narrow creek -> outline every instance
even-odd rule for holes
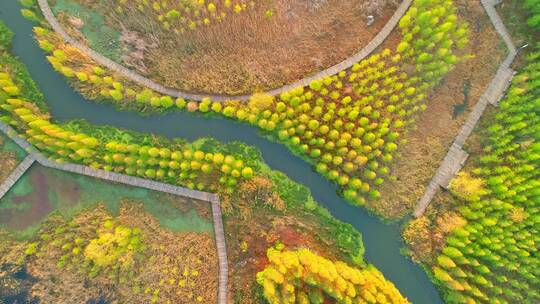
[[[419,304],[428,304],[443,303],[436,289],[422,269],[400,253],[400,249],[405,245],[400,237],[401,223],[386,224],[367,213],[364,209],[351,206],[337,195],[335,186],[312,170],[310,165],[290,152],[284,145],[271,142],[258,135],[256,128],[230,120],[218,118],[207,118],[183,112],[176,112],[164,115],[141,116],[136,113],[119,111],[111,105],[97,104],[84,98],[70,87],[62,76],[54,71],[33,39],[32,28],[33,24],[22,17],[19,11],[21,7],[17,0],[1,0],[0,5],[0,17],[16,34],[13,47],[14,52],[27,67],[31,75],[45,96],[54,119],[62,121],[77,119],[84,119],[96,125],[108,125],[143,132],[158,134],[169,138],[178,137],[194,140],[201,137],[212,137],[222,142],[239,141],[255,146],[260,150],[265,161],[271,168],[285,173],[293,180],[307,186],[311,191],[315,200],[328,209],[338,219],[351,224],[362,233],[366,250],[365,259],[376,266],[411,302]]]

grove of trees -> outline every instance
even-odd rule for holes
[[[392,161],[399,156],[399,147],[407,142],[406,135],[409,129],[414,126],[416,116],[427,107],[427,93],[459,60],[456,52],[468,43],[468,25],[457,17],[456,8],[451,0],[438,0],[434,1],[416,0],[400,22],[401,40],[393,49],[384,49],[336,75],[313,81],[305,88],[299,87],[274,97],[257,93],[253,95],[247,107],[243,103],[232,101],[223,104],[207,99],[197,102],[171,98],[134,85],[128,81],[94,64],[83,54],[62,42],[55,33],[39,27],[35,29],[36,36],[41,47],[50,54],[48,58],[55,69],[70,79],[89,98],[112,100],[121,105],[131,105],[143,110],[148,109],[166,110],[174,106],[193,112],[214,113],[254,125],[267,132],[310,162],[319,173],[340,186],[344,197],[354,205],[363,205],[368,199],[375,200],[381,196],[377,188],[386,180],[393,179],[389,168]],[[160,11],[164,5],[147,2],[140,5],[159,5]],[[205,6],[211,5],[203,1]]]
[[[222,189],[231,194],[240,180],[253,178],[254,173],[253,169],[245,164],[243,160],[219,153],[208,153],[188,146],[178,150],[165,147],[135,144],[127,142],[118,142],[106,139],[99,139],[81,132],[72,131],[51,121],[48,114],[43,112],[36,107],[34,103],[25,100],[17,81],[7,67],[0,67],[0,120],[20,130],[29,142],[58,163],[71,162],[84,164],[94,168],[117,172],[186,186],[193,189],[217,191]]]
[[[455,194],[459,212],[467,222],[464,226],[457,229],[446,239],[446,244],[432,269],[433,276],[444,292],[447,303],[540,303],[540,261],[538,254],[540,246],[540,101],[538,97],[540,93],[540,67],[539,62],[540,50],[529,56],[526,68],[516,76],[506,98],[500,103],[500,108],[490,121],[490,125],[481,133],[485,139],[477,168],[469,174],[462,174],[451,183],[451,190]]]
[[[363,269],[353,268],[342,262],[334,262],[318,255],[307,249],[301,249],[292,251],[277,247],[268,248],[267,255],[269,263],[263,271],[257,274],[257,282],[262,286],[265,298],[272,304],[298,303],[303,304],[324,304],[326,298],[330,298],[338,303],[391,303],[395,304],[404,303],[409,303],[399,292],[392,283],[386,280],[381,273],[372,266],[368,266]]]

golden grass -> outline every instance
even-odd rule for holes
[[[238,14],[230,12],[221,22],[213,19],[209,26],[203,25],[183,33],[174,33],[172,25],[169,31],[164,30],[161,23],[157,21],[158,13],[150,9],[143,13],[137,10],[133,2],[127,2],[122,13],[114,12],[110,9],[118,1],[110,0],[101,3],[91,0],[77,0],[103,12],[110,26],[141,34],[149,45],[156,43],[155,47],[148,48],[144,53],[144,65],[148,68],[147,75],[166,86],[197,92],[240,94],[279,86],[331,66],[345,59],[358,51],[372,39],[394,11],[395,0],[369,0],[359,2],[358,0],[276,0],[255,2],[254,6]],[[378,13],[377,22],[369,28],[366,24],[367,16],[372,13]]]

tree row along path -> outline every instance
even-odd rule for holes
[[[222,102],[233,100],[247,101],[251,95],[235,95],[195,94],[181,91],[176,89],[165,87],[151,80],[96,52],[70,36],[63,28],[54,15],[48,3],[48,0],[37,0],[43,15],[54,31],[60,35],[65,42],[70,44],[98,63],[140,85],[146,87],[162,94],[177,97],[181,97],[188,100],[199,101],[205,98],[209,98],[213,101]],[[310,82],[329,76],[331,76],[349,68],[369,55],[382,44],[394,29],[413,2],[413,0],[404,0],[395,11],[393,15],[385,25],[369,43],[357,53],[343,61],[333,66],[292,83],[266,92],[272,95],[278,95],[294,88],[308,86]]]
[[[511,82],[514,72],[511,68],[511,65],[517,55],[517,50],[509,33],[495,7],[501,1],[495,0],[480,0],[494,27],[505,43],[509,53],[498,69],[494,77],[487,88],[474,107],[451,146],[448,152],[434,176],[428,185],[423,195],[417,204],[413,213],[415,217],[419,217],[423,215],[432,200],[441,188],[448,189],[451,181],[455,175],[463,166],[468,157],[468,153],[463,150],[463,146],[477,124],[489,103],[497,107],[499,100],[503,97]]]
[[[32,165],[35,161],[45,167],[88,176],[96,178],[128,185],[185,197],[197,200],[211,203],[213,217],[215,237],[218,256],[219,273],[218,278],[218,304],[227,304],[228,284],[228,262],[222,215],[219,197],[215,194],[190,189],[131,176],[96,169],[86,166],[74,164],[61,164],[50,160],[43,155],[23,138],[19,137],[16,131],[5,123],[0,121],[0,131],[4,133],[19,146],[26,151],[27,156],[4,182],[0,186],[0,199],[6,194]]]

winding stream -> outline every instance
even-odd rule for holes
[[[17,0],[1,0],[0,5],[0,17],[16,34],[13,47],[14,52],[27,67],[31,75],[47,99],[53,118],[61,121],[77,119],[84,119],[96,125],[110,125],[142,132],[150,132],[171,138],[180,137],[192,140],[202,137],[213,137],[222,142],[239,141],[255,146],[261,151],[265,162],[273,169],[286,173],[292,180],[304,184],[310,189],[315,200],[328,209],[337,219],[351,224],[362,233],[366,250],[365,259],[383,272],[386,278],[392,281],[402,293],[412,302],[418,304],[428,304],[443,303],[436,289],[422,269],[400,253],[400,248],[404,246],[400,236],[401,223],[385,224],[362,209],[351,206],[336,194],[337,187],[312,170],[310,165],[293,154],[283,145],[271,142],[258,135],[256,128],[230,120],[219,118],[210,119],[184,112],[177,112],[164,115],[154,115],[143,117],[133,112],[124,112],[116,110],[112,105],[97,104],[85,99],[68,85],[61,75],[54,71],[33,39],[32,28],[33,24],[22,17],[19,11],[21,7]]]

